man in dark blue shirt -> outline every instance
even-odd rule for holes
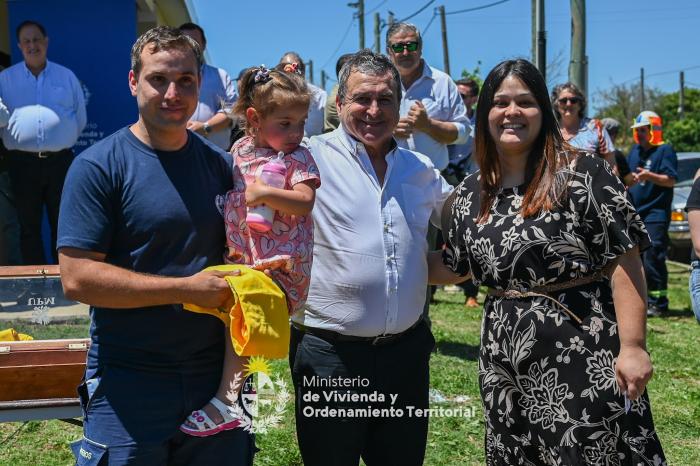
[[[186,436],[178,428],[190,412],[203,406],[213,396],[220,381],[224,351],[224,327],[217,318],[184,310],[181,303],[188,302],[204,307],[221,307],[232,295],[223,273],[200,272],[207,266],[222,263],[225,243],[223,218],[216,208],[215,197],[233,188],[230,156],[185,128],[197,105],[202,57],[198,44],[175,29],[159,27],[144,33],[133,46],[129,85],[140,109],[138,122],[109,136],[82,153],[70,167],[62,199],[58,234],[58,247],[64,292],[69,297],[91,305],[91,343],[84,381],[79,388],[84,414],[84,438],[73,445],[79,464],[90,458],[91,464],[130,465],[178,464],[185,465],[251,465],[254,447],[251,435],[239,428],[204,438]]]
[[[663,143],[660,117],[653,112],[645,111],[637,117],[632,127],[636,143],[632,148],[628,156],[628,161],[635,183],[629,190],[632,201],[643,220],[652,241],[652,246],[643,252],[643,258],[648,294],[648,316],[659,316],[668,309],[667,286],[668,273],[665,262],[668,243],[668,232],[673,194],[673,187],[677,178],[677,157],[672,147]]]

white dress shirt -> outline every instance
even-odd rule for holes
[[[190,121],[206,122],[218,113],[222,112],[228,115],[237,98],[237,94],[234,83],[227,72],[225,70],[206,64],[202,65],[202,81],[200,87],[199,100],[198,105]],[[208,135],[202,135],[221,148],[226,150],[230,147],[231,126],[216,131],[212,131]]]
[[[305,124],[304,129],[305,137],[310,137],[315,135],[319,135],[323,133],[324,117],[324,112],[327,100],[327,93],[319,87],[307,82],[307,85],[311,94],[310,105],[306,123]]]
[[[31,152],[49,151],[54,152],[69,148],[75,145],[87,121],[83,90],[74,73],[67,68],[49,61],[39,75],[35,77],[23,61],[6,69],[0,73],[0,97],[10,112],[9,122],[1,132],[3,141],[7,149]]]
[[[402,86],[402,97],[400,111],[401,117],[406,117],[415,101],[420,100],[425,107],[428,117],[440,121],[453,123],[457,127],[458,137],[449,144],[463,144],[469,136],[469,120],[466,114],[466,110],[456,85],[447,74],[430,66],[424,61],[423,74],[407,89]],[[447,145],[437,141],[424,132],[414,130],[413,134],[405,139],[397,139],[398,144],[402,147],[419,152],[429,157],[437,169],[443,170],[447,167],[449,159]]]
[[[428,274],[427,258],[428,246],[426,239],[429,220],[439,226],[442,206],[452,189],[428,159],[420,154],[397,147],[385,156],[388,165],[383,186],[379,182],[363,144],[352,138],[342,126],[329,133],[311,138],[309,148],[316,161],[323,184],[317,191],[315,205],[312,214],[314,221],[314,251],[309,295],[304,309],[293,316],[293,321],[306,326],[335,331],[346,335],[369,336],[399,333],[411,327],[421,317],[425,300]]]
[[[467,135],[466,142],[460,144],[448,145],[449,163],[454,166],[457,166],[468,158],[469,160],[464,168],[467,173],[475,172],[478,166],[473,155],[475,131],[474,132],[475,126],[476,113],[474,112],[473,117],[469,119],[469,125],[467,129]]]

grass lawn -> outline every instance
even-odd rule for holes
[[[700,332],[700,328],[692,314],[687,289],[687,266],[669,263],[671,311],[667,317],[649,319],[648,348],[653,358],[655,373],[649,388],[657,429],[670,465],[700,465]],[[460,296],[438,292],[438,303],[432,308],[433,330],[439,347],[431,360],[432,387],[449,399],[461,396],[460,401],[448,403],[444,406],[473,408],[475,417],[431,419],[425,465],[435,466],[483,464],[483,422],[477,382],[476,360],[479,340],[481,310],[465,310]],[[48,466],[73,464],[67,443],[82,435],[79,428],[57,421],[0,424],[0,464]],[[296,445],[291,403],[280,425],[267,434],[257,436],[260,452],[256,457],[255,465],[285,466],[302,464]],[[72,322],[44,327],[12,322],[17,330],[42,338],[56,338],[86,335],[86,322]],[[272,363],[273,375],[285,375],[291,389],[286,361],[276,361]]]

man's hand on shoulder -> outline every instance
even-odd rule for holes
[[[200,134],[204,134],[204,124],[203,122],[195,121],[189,121],[187,125],[187,129]]]

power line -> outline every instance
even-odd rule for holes
[[[321,67],[321,69],[325,69],[328,64],[336,55],[342,46],[347,36],[355,22],[355,18],[353,17],[344,34],[338,45],[335,50],[331,55]]]
[[[693,66],[680,69],[653,73],[649,74],[645,74],[645,78],[653,77],[658,76],[669,74],[673,74],[678,73],[682,71],[687,71],[696,69],[700,69],[700,65],[693,65]],[[639,80],[639,75],[621,82],[620,84],[624,84],[632,81]]]
[[[412,18],[420,13],[426,9],[430,4],[434,3],[435,0],[431,0],[422,7],[417,11],[411,15],[408,16],[396,22],[404,22]]]
[[[455,11],[451,12],[446,12],[445,15],[448,15],[464,13],[484,9],[504,3],[510,0],[502,0],[488,4],[476,7],[465,9]]]
[[[389,0],[383,0],[376,6],[372,9],[364,13],[367,15],[377,10]]]
[[[428,29],[431,25],[437,16],[437,11],[434,10],[433,16],[431,18],[427,25],[426,25],[421,33],[421,35],[425,35],[426,34]]]

